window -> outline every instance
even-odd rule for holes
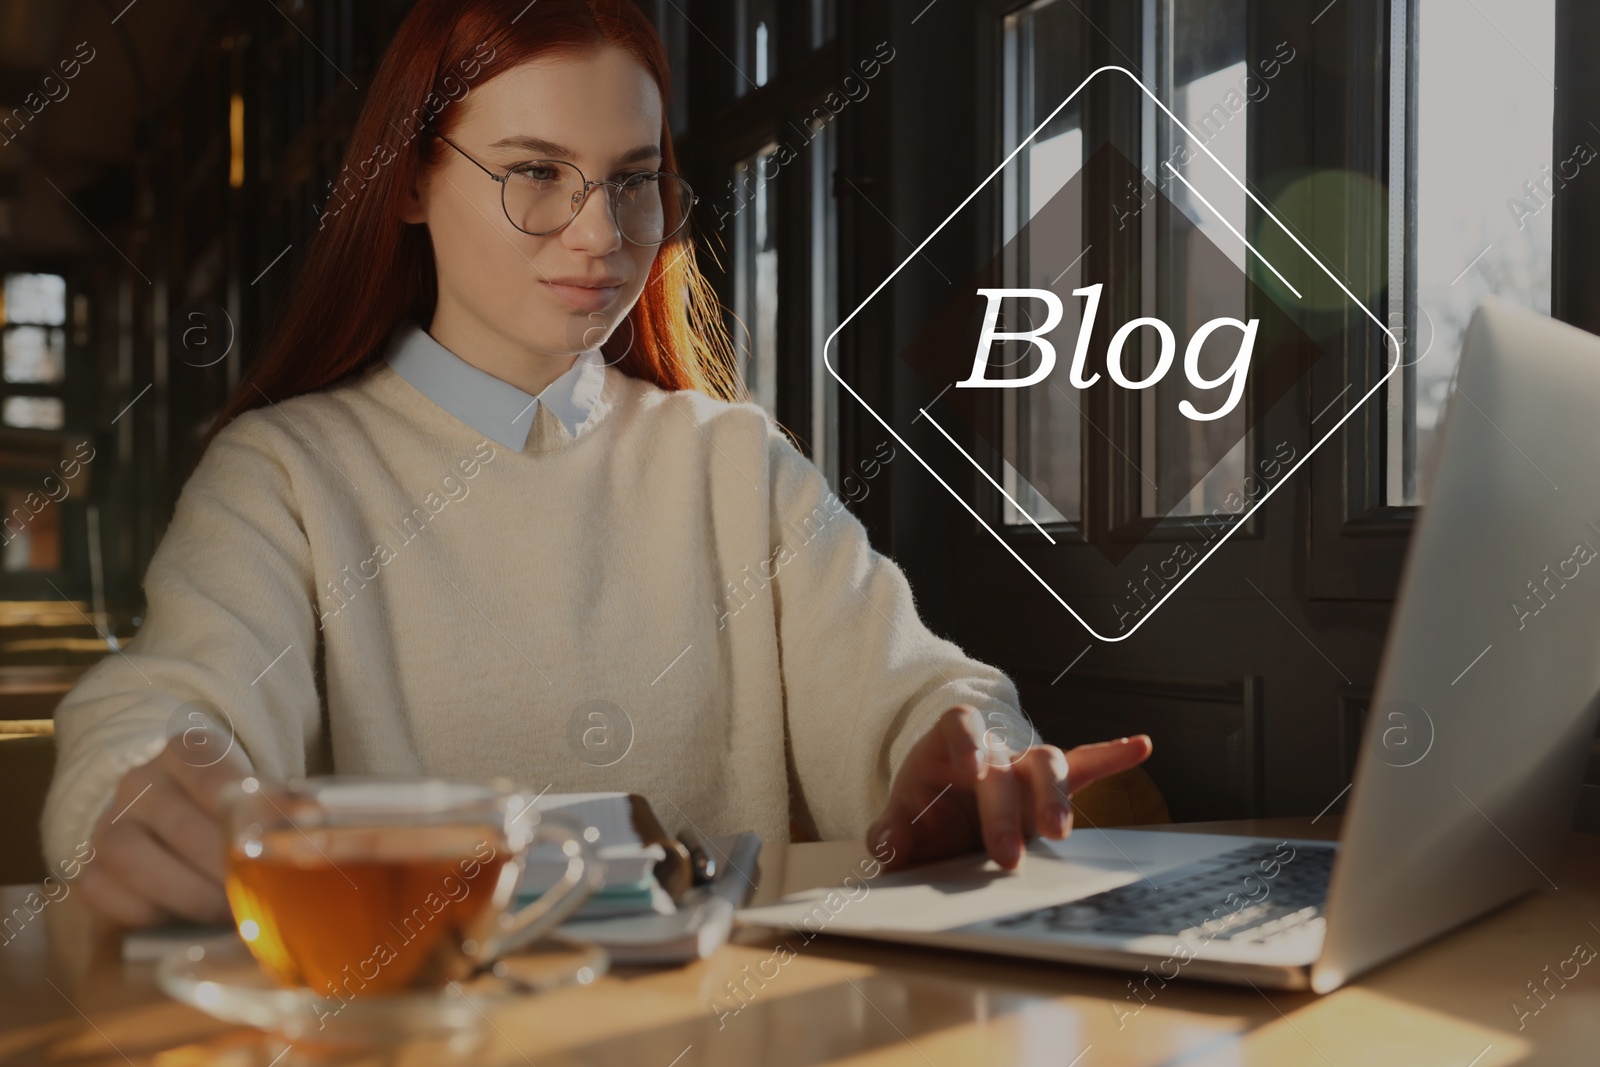
[[[674,73],[673,91],[668,106],[668,119],[670,128],[675,138],[681,137],[687,132],[689,111],[687,65],[689,27],[686,14],[681,5],[686,0],[656,0],[654,10],[654,22],[666,52],[670,68]]]
[[[836,164],[836,134],[833,122],[808,121],[813,137],[809,156],[811,304],[810,340],[813,353],[811,383],[812,410],[811,429],[812,459],[836,488],[839,483],[837,447],[838,433],[838,384],[824,364],[824,343],[837,325],[838,227],[836,202],[832,194],[832,177]]]
[[[65,424],[64,403],[59,393],[66,380],[66,280],[57,274],[15,273],[5,275],[0,294],[0,341],[4,399],[0,403],[0,423],[10,427],[41,429],[61,429]]]
[[[1084,398],[1053,378],[1045,388],[1004,391],[1004,424],[1020,469],[1003,465],[1005,492],[1022,508],[1003,502],[1007,523],[1078,521],[1082,514],[1084,433],[1098,434],[1120,452],[1138,456],[1140,516],[1153,517],[1207,515],[1243,486],[1246,467],[1246,406],[1210,423],[1159,417],[1185,400],[1199,404],[1204,396],[1182,376],[1170,375],[1141,394],[1136,440],[1119,440],[1083,408]],[[1200,142],[1236,175],[1246,175],[1246,0],[1189,0],[1178,4],[1149,0],[1144,4],[1144,80]],[[1214,279],[1203,277],[1193,242],[1210,241],[1244,271],[1246,250],[1235,234],[1246,214],[1246,193],[1230,182],[1207,188],[1204,203],[1187,185],[1165,181],[1158,164],[1172,155],[1174,131],[1152,102],[1143,99],[1137,127],[1126,140],[1139,145],[1144,177],[1159,186],[1187,220],[1183,225],[1157,211],[1131,213],[1143,251],[1142,313],[1171,323],[1200,322],[1239,310],[1207,307],[1219,297]],[[1082,83],[1092,65],[1061,60],[1084,55],[1082,11],[1068,0],[1042,0],[1007,19],[1005,45],[1005,154],[1009,154]],[[1005,171],[1003,239],[1009,241],[1084,164],[1080,99],[1059,112]],[[1051,285],[1059,271],[1046,263],[1058,250],[1030,250],[1017,248],[1019,262],[1007,265],[1008,285]],[[1143,330],[1127,346],[1146,375],[1156,368],[1154,340]],[[1067,300],[1059,333],[1070,338],[1079,327],[1082,302]]]
[[[835,25],[835,14],[836,0],[807,0],[808,4],[810,47],[816,49],[821,47],[834,38],[836,30]]]
[[[1245,177],[1249,102],[1245,56],[1247,17],[1245,0],[1187,0],[1183,3],[1147,4],[1146,52],[1154,54],[1157,92],[1192,136],[1236,176]],[[1181,400],[1201,405],[1204,396],[1179,375],[1171,375],[1141,395],[1141,468],[1156,474],[1141,484],[1141,514],[1151,517],[1207,515],[1244,486],[1247,442],[1245,404],[1213,423],[1158,417],[1157,411],[1172,411]],[[1192,325],[1237,309],[1203,307],[1213,288],[1197,275],[1195,242],[1210,241],[1244,271],[1247,251],[1233,231],[1244,227],[1247,198],[1243,189],[1230,182],[1210,182],[1201,195],[1184,182],[1165,182],[1160,188],[1197,228],[1188,230],[1187,241],[1159,230],[1159,215],[1140,213],[1139,224],[1156,232],[1154,307],[1145,311],[1174,324],[1187,320]],[[1170,129],[1167,122],[1157,122],[1153,103],[1145,102],[1145,122],[1155,127],[1145,139],[1147,148]],[[1155,144],[1156,157],[1145,159],[1145,177],[1157,180],[1159,161],[1171,157],[1172,145]],[[1216,462],[1217,442],[1237,442]],[[1153,353],[1146,351],[1146,371],[1154,367]]]
[[[1391,381],[1387,414],[1386,491],[1389,505],[1422,504],[1440,416],[1453,384],[1464,333],[1474,307],[1491,293],[1547,314],[1551,306],[1552,201],[1581,169],[1594,161],[1600,133],[1586,143],[1552,146],[1556,0],[1477,0],[1464,7],[1451,0],[1394,0],[1392,85],[1410,89],[1393,95],[1390,159],[1390,323],[1403,328],[1404,366]],[[1407,182],[1408,156],[1414,161],[1414,180]],[[1414,227],[1411,248],[1406,245],[1407,221]]]
[[[776,417],[778,368],[777,337],[778,290],[778,255],[775,214],[772,209],[772,181],[769,175],[777,173],[776,145],[775,141],[737,164],[734,169],[733,267],[734,279],[734,339],[742,375],[752,398]]]
[[[1075,521],[1081,516],[1082,414],[1078,401],[1053,381],[1048,389],[1004,390],[1004,430],[1011,439],[1007,451],[1018,458],[1019,469],[1003,461],[1004,521],[1012,525]],[[1004,159],[1070,94],[1082,78],[1076,64],[1036,61],[1041,57],[1079,55],[1081,17],[1071,3],[1048,0],[1007,19],[1005,40]],[[1082,129],[1076,105],[1061,110],[1002,173],[1002,242],[1007,244],[1082,166]],[[1031,248],[1025,240],[1016,247],[1016,260],[1005,265],[1009,285],[1049,284],[1056,275],[1060,250]],[[1065,317],[1059,329],[1067,336],[1077,328],[1082,305],[1065,301]]]
[[[777,41],[777,0],[737,0],[736,9],[737,49],[735,95],[741,95],[766,85],[776,75]]]
[[[64,424],[64,411],[61,399],[46,397],[30,397],[12,396],[6,398],[0,409],[0,422],[11,427],[45,429],[60,429]]]
[[[0,428],[0,466],[4,484],[0,486],[0,572],[59,571],[62,566],[63,532],[62,503],[72,491],[53,467],[61,452],[60,431],[66,426],[67,334],[66,280],[58,274],[6,273],[0,281]],[[73,303],[74,339],[82,342],[88,302],[80,295]]]
[[[722,302],[740,376],[751,400],[765,409],[836,485],[840,460],[837,451],[839,411],[835,380],[823,361],[825,340],[838,323],[838,215],[834,192],[837,165],[840,66],[833,55],[837,0],[730,0],[718,5],[687,0],[657,0],[672,10],[658,13],[670,24],[677,17],[707,32],[691,33],[686,51],[673,60],[676,83],[698,86],[686,119],[698,132],[684,141],[680,165],[703,190],[705,259]],[[856,98],[850,110],[858,114],[865,105]]]
[[[9,573],[33,571],[55,571],[61,568],[61,512],[57,507],[43,505],[37,490],[7,489],[0,493],[0,503],[3,507],[0,538],[0,570]]]

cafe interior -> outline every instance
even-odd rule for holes
[[[1218,0],[638,0],[662,39],[675,82],[666,110],[680,170],[700,196],[691,225],[701,268],[717,291],[748,397],[793,434],[879,550],[904,569],[928,628],[1009,675],[1040,741],[1062,747],[1144,733],[1156,741],[1150,760],[1079,797],[1080,828],[1219,826],[1271,836],[1323,835],[1345,812],[1404,566],[1468,318],[1483,297],[1502,296],[1595,332],[1600,186],[1570,145],[1599,137],[1600,77],[1588,52],[1600,23],[1578,0],[1498,3]],[[0,879],[7,914],[48,876],[39,825],[56,760],[53,709],[87,671],[135,641],[144,622],[143,578],[211,425],[269,335],[327,208],[364,94],[410,0],[0,0]],[[825,936],[776,942],[744,934],[691,963],[631,962],[623,950],[542,961],[446,1038],[412,1033],[387,1053],[317,1051],[312,1033],[223,1020],[156,988],[151,968],[183,931],[118,948],[59,904],[0,945],[0,1064],[388,1062],[753,1063],[1340,1063],[1579,1064],[1593,1047],[1595,994],[1569,973],[1600,934],[1600,849],[1584,844],[1553,882],[1585,884],[1565,910],[1528,912],[1541,940],[1525,952],[1510,926],[1469,934],[1493,982],[1441,947],[1329,996],[1173,982],[1106,970]],[[939,398],[909,363],[880,357],[911,342],[950,280],[916,266],[919,244],[945,221],[976,242],[989,231],[951,213],[1029,138],[1034,182],[1096,123],[1137,122],[1113,108],[1050,110],[1102,65],[1147,69],[1160,97],[1283,211],[1409,346],[1407,365],[1319,447],[1287,490],[1262,503],[1132,640],[1101,640],[1006,551],[1037,530],[1163,528],[1174,542],[1221,507],[1232,485],[1270,459],[1271,444],[1224,420],[1166,437],[1129,409],[1019,399],[1011,445],[993,450],[985,520],[891,441],[941,447],[917,412]],[[809,842],[798,824],[759,853],[762,900],[863,871],[860,842]],[[1368,348],[1312,369],[1295,393],[1308,416],[1377,385]],[[681,837],[660,803],[649,820],[685,884],[756,855]],[[1600,741],[1589,742],[1571,826],[1576,842],[1600,832]],[[1143,617],[1145,598],[1087,580],[1070,587],[1115,618]],[[1495,154],[1512,155],[1516,182],[1453,196]],[[1158,467],[1177,494],[1086,472],[1118,465]],[[1015,194],[992,210],[1002,239],[1029,219]],[[909,263],[891,302],[874,298]],[[1056,558],[1094,551],[1087,533]],[[1133,225],[1137,198],[1110,216]]]

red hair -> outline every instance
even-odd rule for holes
[[[337,195],[349,201],[323,217],[278,328],[217,417],[205,441],[207,445],[230,420],[248,410],[329,386],[364,369],[379,357],[392,331],[404,320],[431,321],[437,298],[436,267],[427,229],[399,219],[406,194],[447,149],[433,132],[449,135],[459,112],[447,104],[505,71],[541,55],[611,44],[637,57],[657,83],[665,105],[672,80],[660,36],[633,0],[420,0],[405,18],[387,50],[352,131]],[[628,316],[629,332],[617,329],[601,349],[620,370],[669,390],[695,389],[723,399],[745,399],[715,292],[697,267],[690,226],[659,249],[643,291]],[[664,169],[677,170],[674,150],[665,116],[661,136]]]

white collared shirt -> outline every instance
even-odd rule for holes
[[[437,405],[497,443],[522,453],[539,404],[544,403],[574,437],[598,402],[605,377],[605,358],[597,347],[581,353],[570,368],[535,396],[470,364],[438,342],[416,322],[401,323],[392,336],[385,359],[398,374]]]

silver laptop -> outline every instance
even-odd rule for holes
[[[1179,975],[1322,992],[1531,890],[1549,886],[1571,823],[1600,690],[1600,338],[1506,303],[1490,301],[1478,310],[1469,327],[1426,506],[1416,524],[1338,843],[1154,831],[1076,829],[1065,842],[1034,841],[1020,871],[1006,875],[978,854],[889,874],[865,862],[838,886],[739,912],[741,922],[784,928],[804,940],[823,932],[1129,969],[1152,991]]]

